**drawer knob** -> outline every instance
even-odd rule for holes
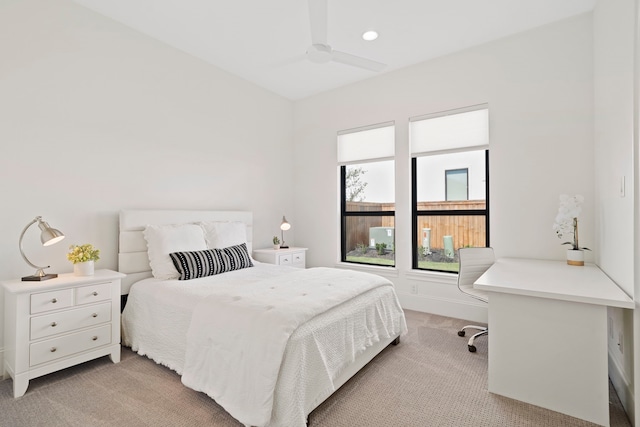
[[[52,347],[50,350],[51,353],[56,352],[57,348],[56,347]]]
[[[57,323],[56,322],[52,322],[50,326],[52,327],[56,327],[57,325]]]
[[[57,298],[53,298],[51,301],[51,303],[55,303],[54,304],[58,302]]]
[[[97,313],[93,313],[92,316],[94,318],[98,317],[98,314]]]
[[[95,291],[91,294],[94,296],[98,296],[98,292]]]
[[[97,336],[93,336],[92,339],[94,341],[95,341],[99,338]]]

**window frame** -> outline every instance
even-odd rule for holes
[[[484,216],[486,233],[485,238],[485,246],[490,248],[490,226],[489,222],[490,216],[490,211],[489,174],[489,149],[485,149],[485,209],[447,210],[417,210],[418,199],[417,190],[417,159],[419,156],[412,155],[411,160],[411,198],[412,204],[411,208],[412,222],[412,269],[418,271],[439,272],[453,274],[459,273],[449,271],[423,268],[419,268],[418,263],[418,218],[421,216]],[[459,151],[476,151],[472,149]]]
[[[347,211],[346,188],[346,169],[348,165],[343,165],[340,165],[340,208],[341,214],[340,223],[341,221],[340,232],[341,239],[340,246],[340,261],[346,263],[367,266],[389,268],[396,268],[396,259],[394,255],[393,265],[388,265],[368,263],[351,261],[347,260],[347,240],[346,219],[349,217],[378,217],[389,216],[394,217],[394,230],[395,228],[395,199],[394,202],[394,211]],[[395,234],[394,232],[394,253],[395,255]],[[383,161],[386,159],[377,159]]]

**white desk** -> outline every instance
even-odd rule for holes
[[[489,358],[488,387],[491,392],[543,407],[609,427],[607,337],[607,306],[634,309],[634,302],[594,264],[587,264],[583,267],[569,266],[563,261],[552,261],[504,258],[499,260],[475,282],[474,287],[489,292]]]

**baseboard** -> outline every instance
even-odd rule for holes
[[[410,293],[396,292],[401,305],[405,309],[429,313],[466,320],[479,323],[486,324],[488,317],[488,312],[487,305],[483,304],[427,295]]]
[[[608,355],[608,367],[609,377],[618,396],[626,412],[628,417],[634,425],[633,419],[635,421],[635,399],[633,390],[630,384],[629,379],[625,377],[624,371],[615,358],[611,354],[609,350]]]

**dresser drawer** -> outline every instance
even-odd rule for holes
[[[111,321],[111,302],[105,302],[100,304],[74,309],[38,316],[32,317],[30,328],[30,339],[34,340],[96,325]]]
[[[292,263],[292,254],[281,254],[283,255],[278,255],[278,260],[277,264],[280,265],[286,265],[290,266]]]
[[[292,254],[292,266],[301,268],[305,268],[305,252],[297,252]]]
[[[106,282],[87,286],[79,287],[75,289],[76,295],[76,303],[77,305],[90,303],[107,300],[111,299],[111,294],[112,282]]]
[[[48,292],[35,293],[30,296],[30,310],[31,314],[39,313],[73,306],[73,289],[61,289]]]
[[[102,326],[79,332],[31,344],[30,347],[30,366],[34,366],[61,358],[105,345],[111,344],[111,324],[107,324]]]

